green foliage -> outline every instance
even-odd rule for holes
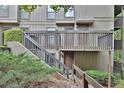
[[[39,6],[42,6],[40,5],[20,5],[21,10],[24,11],[31,13],[33,11]]]
[[[116,88],[124,88],[124,80],[120,79],[119,83],[114,87]]]
[[[51,5],[50,7],[56,12],[60,11],[61,8],[63,8],[65,13],[67,12],[70,7],[73,7],[70,5]]]
[[[7,46],[0,46],[0,48],[7,48]]]
[[[121,62],[121,50],[115,50],[114,53],[114,60],[118,62]]]
[[[8,44],[7,43],[7,41],[17,41],[21,43],[22,43],[22,41],[23,35],[22,37],[23,34],[21,29],[17,28],[12,28],[14,29],[11,29],[4,31],[4,45]]]
[[[114,53],[114,60],[118,62],[121,62],[121,50],[115,50]],[[114,32],[114,39],[117,40],[122,40],[122,36],[121,29],[120,29]]]
[[[102,71],[94,70],[88,70],[85,72],[100,83],[100,84],[105,85],[107,86],[108,82],[108,73]],[[117,82],[118,78],[118,76],[116,75],[112,75],[112,85],[113,85]]]
[[[32,12],[38,7],[40,6],[41,7],[43,5],[20,5],[21,10],[24,11],[31,13]],[[66,13],[71,6],[72,5],[50,5],[51,8],[56,12],[58,12],[62,7],[64,9],[65,13]]]
[[[44,63],[37,59],[33,58],[30,57],[25,55],[26,54],[14,55],[10,53],[4,52],[0,52],[0,87],[25,87],[31,82],[39,82],[45,80],[47,80],[49,75],[56,72],[58,70],[55,68],[50,68],[44,64]]]
[[[122,37],[121,29],[120,29],[116,31],[114,31],[114,39],[117,40],[122,40],[121,36]]]
[[[123,17],[124,15],[123,16],[124,9],[122,13],[121,11],[116,17]]]

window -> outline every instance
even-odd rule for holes
[[[48,33],[48,45],[51,46],[55,46],[55,40],[56,42],[55,38],[55,34],[51,32],[56,31],[56,29],[54,28],[49,28],[47,29]]]
[[[74,7],[72,5],[65,14],[65,17],[74,17]]]
[[[19,27],[24,31],[29,31],[29,27]]]
[[[21,11],[21,19],[29,19],[29,13],[24,11]]]
[[[50,6],[48,6],[48,19],[55,19],[55,13],[53,9],[52,10]]]
[[[49,28],[47,28],[47,31],[55,31],[57,30],[53,27]]]
[[[8,16],[8,5],[0,5],[0,16],[4,17]]]

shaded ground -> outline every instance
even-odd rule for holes
[[[80,87],[80,86],[76,84],[71,81],[69,81],[65,79],[59,77],[54,74],[55,75],[51,75],[49,80],[47,80],[40,82],[31,82],[26,86],[24,87],[35,88],[76,88]]]

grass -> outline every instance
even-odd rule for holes
[[[16,88],[21,87],[26,87],[29,83],[34,82],[38,82],[46,80],[50,77],[47,76],[51,75],[51,74],[56,72],[58,70],[55,68],[50,68],[44,64],[44,63],[37,59],[29,57],[30,56],[25,56],[25,54],[15,55],[14,55],[10,53],[4,52],[0,52],[0,87],[7,87],[11,88],[16,87]]]
[[[88,70],[85,72],[97,81],[104,86],[108,86],[108,73],[103,71],[93,70]],[[113,74],[112,77],[112,86],[116,86],[114,85],[118,82],[118,78],[119,80],[120,78],[117,74]]]
[[[0,48],[9,48],[6,46],[0,46]]]

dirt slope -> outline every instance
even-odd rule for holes
[[[31,82],[25,87],[34,88],[76,88],[81,87],[76,84],[72,82],[74,81],[70,81],[63,78],[55,74],[54,74],[52,75],[51,75],[49,80],[44,81],[40,82]]]

